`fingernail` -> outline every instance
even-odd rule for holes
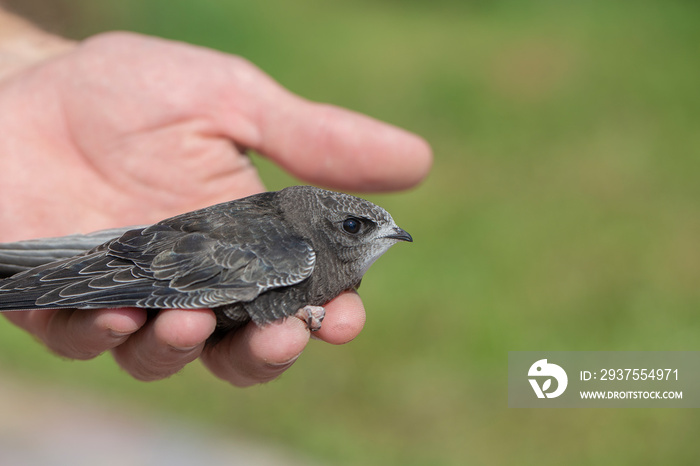
[[[129,336],[133,334],[135,332],[119,332],[112,329],[109,329],[110,336],[114,338],[121,338]]]
[[[171,349],[177,352],[187,353],[192,351],[200,347],[201,345],[202,344],[198,344],[193,346],[187,347],[181,347],[170,345],[169,346]]]
[[[276,363],[266,362],[269,367],[277,368],[281,368],[285,367],[290,366],[300,357],[300,354],[285,362],[280,363]]]

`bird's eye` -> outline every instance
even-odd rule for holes
[[[352,218],[348,218],[343,221],[342,228],[348,233],[353,234],[357,234],[361,229],[362,224],[358,219]]]

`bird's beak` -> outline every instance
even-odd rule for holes
[[[394,239],[402,241],[413,242],[412,236],[407,232],[399,227],[396,227],[393,229],[395,233],[384,236],[385,238]]]

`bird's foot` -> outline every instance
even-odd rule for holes
[[[317,306],[308,305],[300,308],[294,316],[300,319],[306,323],[310,331],[318,331],[321,327],[321,323],[325,316],[325,310],[323,306]]]

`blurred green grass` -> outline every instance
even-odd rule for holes
[[[195,365],[169,380],[146,385],[129,380],[107,356],[91,362],[66,362],[52,356],[8,324],[0,328],[0,367],[41,384],[58,383],[91,388],[155,411],[166,410],[243,435],[271,438],[335,464],[696,464],[694,434],[700,426],[692,410],[516,410],[507,408],[507,352],[515,350],[697,350],[700,331],[700,182],[699,5],[685,1],[588,2],[424,2],[219,1],[77,2],[67,27],[76,38],[116,27],[190,42],[246,56],[290,89],[310,99],[331,102],[383,119],[421,134],[432,144],[436,157],[433,173],[421,187],[407,193],[366,196],[386,207],[417,241],[395,247],[370,270],[360,290],[368,310],[368,324],[358,340],[339,348],[314,342],[291,371],[273,384],[246,390],[231,389]],[[271,189],[294,183],[259,156],[255,158]]]

